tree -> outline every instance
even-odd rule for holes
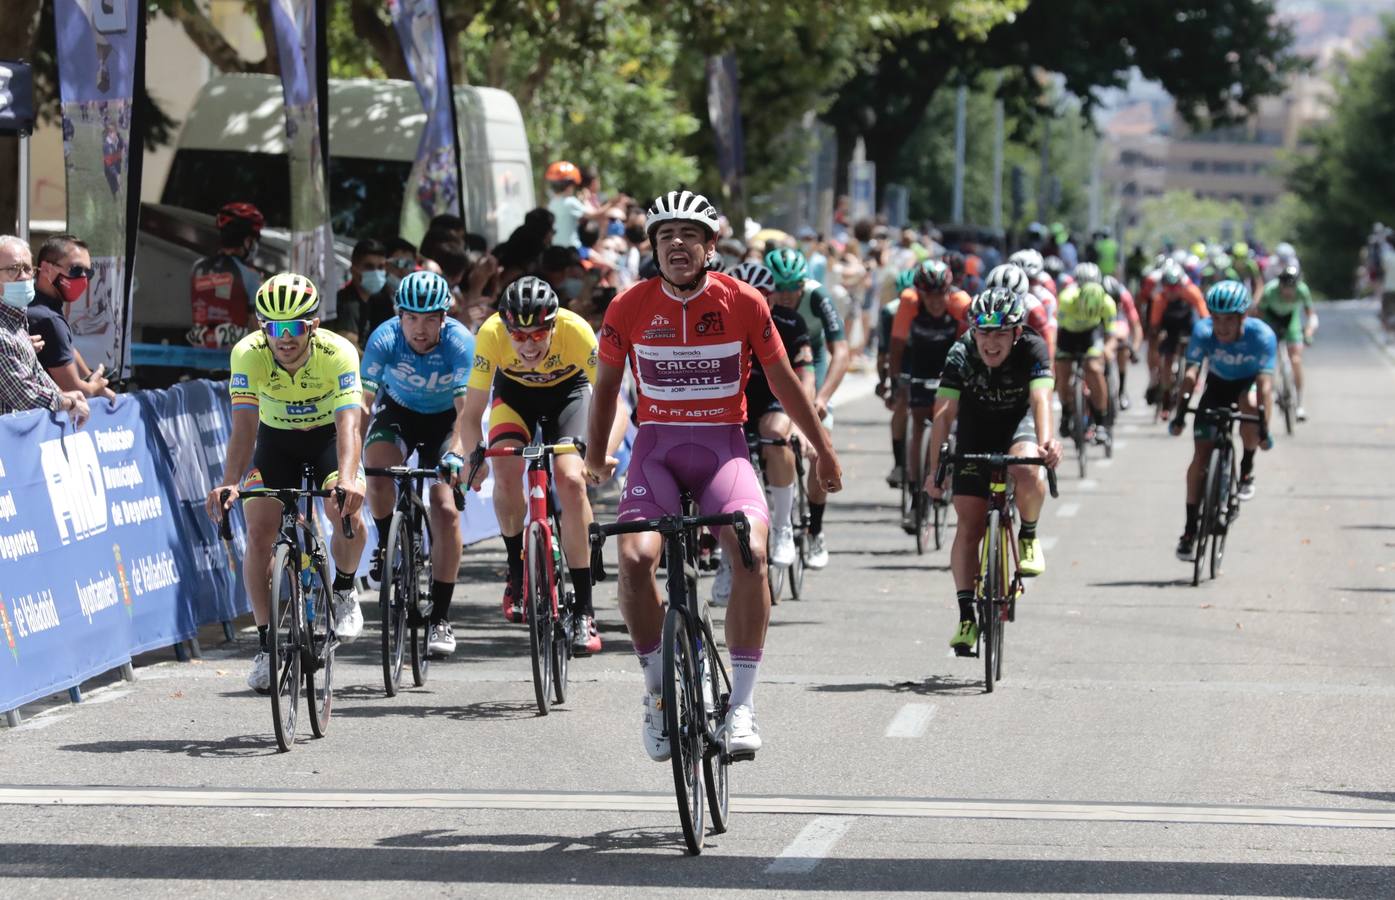
[[[1161,247],[1166,240],[1171,240],[1176,246],[1185,247],[1198,239],[1210,242],[1219,241],[1227,231],[1237,240],[1242,233],[1249,214],[1239,201],[1223,201],[1198,197],[1190,191],[1174,190],[1155,197],[1144,198],[1138,205],[1139,226],[1127,236],[1128,243],[1154,249]]]
[[[825,119],[838,130],[841,157],[845,159],[858,135],[866,140],[869,158],[878,164],[879,182],[897,175],[895,163],[901,147],[917,129],[936,91],[954,77],[998,68],[1013,73],[999,93],[1018,102],[1034,103],[1046,96],[1044,73],[1058,73],[1066,90],[1083,100],[1087,114],[1093,106],[1095,89],[1122,86],[1132,67],[1163,84],[1176,99],[1179,111],[1191,123],[1217,125],[1245,118],[1261,96],[1281,91],[1288,77],[1306,64],[1292,52],[1293,30],[1275,18],[1275,0],[1181,0],[1171,3],[1099,3],[1088,0],[1035,1],[1021,13],[991,29],[982,40],[964,40],[962,33],[943,25],[893,37],[859,74],[841,88]]]
[[[1373,222],[1395,224],[1395,199],[1388,187],[1395,182],[1395,157],[1390,152],[1387,136],[1395,129],[1395,29],[1395,22],[1387,20],[1384,34],[1363,57],[1352,62],[1344,76],[1338,75],[1331,118],[1309,134],[1311,152],[1291,167],[1287,183],[1299,200],[1295,239],[1309,284],[1332,296],[1349,296],[1358,252],[1367,239]]]

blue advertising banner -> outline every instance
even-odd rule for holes
[[[172,473],[160,436],[145,427],[142,403],[124,396],[114,406],[96,402],[86,427],[76,432],[40,410],[0,417],[0,589],[0,624],[7,653],[0,651],[0,709],[9,709],[124,663],[134,654],[189,638],[196,631],[193,618],[180,596],[194,588],[195,571],[183,531],[174,515]]]
[[[139,211],[141,142],[131,127],[134,91],[143,82],[144,4],[136,0],[54,0],[67,196],[67,229],[88,243],[94,270],[85,293],[64,305],[76,345],[91,368],[103,364],[109,372],[127,372],[135,236]]]
[[[430,219],[438,214],[453,213],[464,216],[460,190],[461,176],[452,86],[437,0],[388,0],[388,9],[401,43],[406,62],[421,99],[427,117],[403,201],[402,232],[407,239],[416,242],[424,235]]]
[[[310,277],[320,290],[322,307],[320,317],[327,321],[335,318],[336,275],[327,191],[326,149],[322,142],[329,137],[321,134],[321,103],[326,102],[327,86],[323,83],[321,63],[325,50],[320,19],[324,15],[323,0],[271,0],[271,12],[275,31],[285,106],[287,147],[290,167],[291,226],[290,269]]]

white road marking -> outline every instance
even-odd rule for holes
[[[1091,478],[1087,478],[1078,482],[1076,486],[1080,491],[1092,491],[1098,488],[1098,481]],[[1103,460],[1098,461],[1103,463]]]
[[[886,728],[885,736],[892,738],[918,738],[924,734],[934,716],[936,709],[935,704],[908,703],[901,707]]]
[[[749,796],[732,798],[734,811],[744,814],[781,814],[907,818],[955,818],[1267,825],[1395,830],[1395,810],[1321,807],[1274,807],[1241,805],[957,799]],[[160,787],[0,786],[0,805],[134,806],[224,808],[425,809],[583,811],[615,811],[672,815],[673,796],[670,792],[640,793],[362,791],[251,789],[216,790]]]
[[[72,717],[69,715],[48,715],[41,717],[37,716],[9,730],[12,733],[41,730]]]
[[[820,816],[808,823],[798,834],[765,869],[766,874],[806,874],[813,871],[856,820],[853,816]]]
[[[1123,449],[1128,446],[1128,441],[1124,440],[1120,440],[1116,439],[1113,443],[1114,450],[1118,451]]]
[[[1080,504],[1071,502],[1063,504],[1058,508],[1057,513],[1058,517],[1063,518],[1070,518],[1076,516],[1080,509]]]
[[[1096,461],[1092,464],[1094,468],[1108,468],[1112,467],[1114,460],[1111,458],[1104,458]]]

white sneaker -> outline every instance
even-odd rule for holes
[[[1307,422],[1307,414],[1304,408],[1300,404],[1296,409],[1295,415],[1298,422]]]
[[[247,681],[248,687],[260,693],[269,693],[271,684],[270,663],[270,655],[265,651],[259,650],[253,659],[251,671],[248,676]]]
[[[383,547],[374,547],[371,556],[370,566],[364,577],[365,582],[370,589],[377,590],[381,589],[383,561],[386,554]]]
[[[450,622],[439,622],[431,625],[428,638],[428,652],[432,654],[447,656],[453,653],[456,647],[456,642]]]
[[[669,760],[671,755],[671,745],[664,728],[664,717],[661,695],[646,692],[643,701],[644,710],[642,732],[642,740],[646,751],[652,761],[661,762]]]
[[[792,565],[796,557],[796,549],[793,536],[793,530],[791,525],[785,525],[774,529],[771,533],[771,542],[769,554],[770,564],[778,566],[787,566]]]
[[[726,606],[730,598],[732,581],[732,568],[731,563],[725,554],[723,554],[713,580],[711,600],[711,605],[720,607]]]
[[[732,708],[729,713],[725,725],[729,753],[752,753],[762,748],[762,740],[755,722],[752,708],[746,705],[740,705]]]
[[[824,536],[821,532],[817,535],[812,535],[810,539],[810,548],[806,563],[808,568],[817,570],[825,568],[829,561],[829,554],[826,547]]]
[[[344,644],[352,643],[359,637],[363,630],[364,623],[355,588],[334,592],[335,633],[339,641]]]

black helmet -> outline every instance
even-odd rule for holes
[[[546,281],[534,276],[524,276],[508,285],[499,303],[499,315],[508,329],[527,328],[551,325],[556,318],[559,305],[558,295]]]
[[[1298,266],[1291,263],[1284,266],[1279,273],[1278,280],[1281,285],[1291,287],[1298,283],[1300,276],[1300,271]]]

